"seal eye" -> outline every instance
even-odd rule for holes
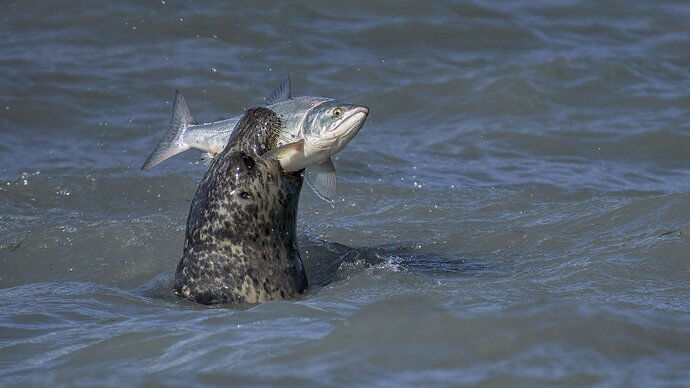
[[[248,169],[252,169],[255,165],[255,161],[249,156],[245,154],[242,154],[241,158],[247,168]]]
[[[338,117],[343,113],[342,108],[338,107],[338,108],[333,109],[332,114],[333,117]]]
[[[241,198],[245,199],[249,199],[251,196],[251,194],[249,192],[243,191],[239,194]]]

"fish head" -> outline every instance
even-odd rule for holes
[[[305,140],[314,148],[326,151],[329,156],[338,152],[347,145],[352,138],[356,135],[364,123],[368,115],[369,109],[365,106],[352,104],[336,100],[327,100],[312,108],[306,116],[303,128],[303,133]]]

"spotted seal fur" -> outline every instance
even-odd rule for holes
[[[176,294],[203,304],[236,303],[259,303],[277,299],[293,298],[307,289],[308,283],[296,242],[296,219],[299,196],[303,181],[301,172],[284,173],[277,161],[263,159],[260,155],[275,145],[280,119],[274,112],[266,108],[252,108],[245,113],[224,149],[212,161],[199,185],[193,200],[187,222],[183,255],[177,267],[173,287]]]

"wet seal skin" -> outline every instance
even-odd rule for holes
[[[225,148],[211,163],[196,191],[187,221],[183,256],[176,269],[173,289],[176,294],[202,304],[239,303],[259,303],[271,300],[293,298],[307,289],[308,283],[296,242],[296,220],[299,196],[303,181],[301,171],[285,174],[277,161],[264,159],[259,156],[274,146],[280,123],[279,117],[268,108],[252,108],[245,113]]]

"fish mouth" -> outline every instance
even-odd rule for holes
[[[330,155],[333,155],[338,152],[347,145],[352,138],[356,135],[363,125],[369,113],[369,109],[363,105],[350,110],[347,115],[334,130],[333,132],[337,133],[336,137],[330,148]]]
[[[364,122],[368,115],[369,109],[364,106],[359,106],[361,107],[354,108],[347,112],[347,116],[343,119],[334,131],[339,133],[343,136],[348,136],[354,129],[355,133],[362,127]]]
[[[365,117],[368,115],[369,111],[368,107],[364,106],[358,106],[357,108],[353,108],[350,112],[351,114],[362,113],[363,113]]]

